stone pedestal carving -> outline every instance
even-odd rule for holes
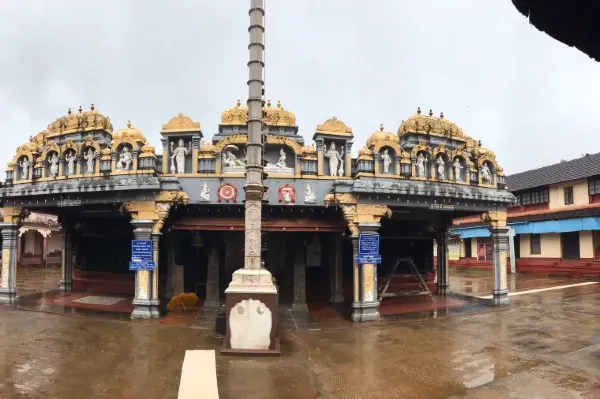
[[[13,303],[17,295],[16,284],[17,262],[17,249],[18,225],[10,223],[1,223],[0,227],[3,241],[2,246],[2,273],[0,283],[0,303]]]

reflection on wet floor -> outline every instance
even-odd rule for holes
[[[499,309],[482,306],[477,311],[461,312],[462,307],[385,317],[382,322],[354,325],[350,323],[317,330],[290,329],[281,333],[283,356],[276,358],[235,357],[217,355],[217,374],[221,398],[534,398],[600,398],[600,328],[600,288],[596,285],[522,296],[509,307]],[[184,354],[187,349],[220,349],[221,340],[213,331],[145,321],[121,321],[96,317],[70,317],[65,315],[23,311],[0,305],[0,397],[89,398],[175,397]],[[423,315],[432,312],[440,316]]]

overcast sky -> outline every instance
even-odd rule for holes
[[[508,0],[266,0],[266,97],[296,113],[300,133],[310,143],[317,124],[335,115],[355,130],[354,154],[380,123],[392,132],[419,107],[426,111],[442,112],[496,154],[508,174],[600,151],[596,122],[600,104],[600,63],[534,29]],[[179,111],[200,122],[206,139],[217,131],[221,112],[247,97],[248,19],[249,0],[132,1],[0,0],[0,162],[3,167],[13,157],[15,148],[68,110],[94,103],[97,109],[110,117],[115,128],[124,128],[129,118],[159,148],[160,127]]]

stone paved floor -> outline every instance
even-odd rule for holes
[[[282,334],[282,356],[278,358],[254,358],[217,356],[217,371],[221,398],[544,398],[600,398],[600,286],[593,285],[517,297],[508,308],[480,308],[475,312],[457,312],[448,317],[405,317],[385,318],[382,322],[313,331],[295,331]],[[155,322],[135,322],[26,311],[0,306],[0,398],[176,398],[181,366],[186,349],[219,349],[220,341],[209,331],[166,325]]]

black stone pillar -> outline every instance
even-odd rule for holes
[[[294,297],[292,305],[292,311],[308,312],[308,308],[306,304],[306,247],[303,239],[298,239],[294,249],[295,250],[294,257],[294,262],[293,266],[294,270]]]
[[[206,309],[219,309],[221,306],[220,300],[219,279],[219,253],[218,242],[214,241],[209,242],[207,270],[206,297],[203,308]]]
[[[331,297],[330,299],[331,303],[340,303],[344,302],[343,289],[343,280],[342,257],[343,248],[342,235],[334,233],[331,237],[331,254],[330,259],[331,263],[330,272],[332,284],[331,285]]]
[[[437,251],[437,273],[438,295],[446,295],[449,290],[449,276],[448,247],[448,232],[441,232],[436,235]]]
[[[61,233],[61,250],[62,254],[61,263],[61,276],[60,287],[61,291],[66,292],[70,292],[72,289],[72,278],[73,272],[72,267],[73,263],[72,240],[72,236],[67,226],[63,226]]]

